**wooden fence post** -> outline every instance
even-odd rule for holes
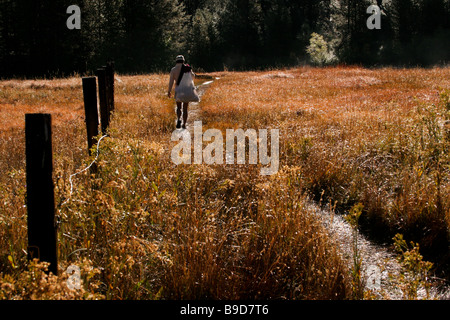
[[[106,71],[108,82],[107,88],[108,92],[108,105],[109,111],[110,113],[114,111],[114,72],[115,74],[114,67],[114,62],[110,61],[111,62],[108,62],[106,67]]]
[[[87,133],[88,145],[89,154],[94,143],[94,139],[98,134],[98,124],[99,126],[97,103],[97,96],[96,77],[83,77],[82,80],[84,100],[85,113],[85,117]]]
[[[444,123],[444,129],[445,133],[444,134],[446,139],[450,142],[450,120],[446,120]]]
[[[106,81],[106,72],[105,68],[99,68],[97,70],[98,84],[99,100],[101,120],[101,130],[103,135],[106,135],[109,124],[110,116],[108,108],[107,98]]]
[[[31,259],[37,258],[41,261],[50,263],[48,271],[57,275],[57,233],[55,221],[54,187],[52,173],[53,169],[52,154],[52,145],[51,114],[25,114],[26,163],[27,203],[28,243],[28,258]]]
[[[100,68],[103,69],[104,69],[105,75],[104,74],[105,80],[104,84],[105,90],[105,99],[106,109],[108,113],[108,125],[109,127],[111,113],[110,106],[110,86],[109,71],[107,65],[105,65]]]

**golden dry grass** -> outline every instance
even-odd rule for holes
[[[174,127],[174,102],[165,96],[168,75],[118,76],[115,93],[116,109],[110,129],[110,136],[100,143],[99,174],[91,179],[85,173],[72,177],[74,188],[70,194],[70,175],[88,165],[82,100],[81,79],[21,81],[0,81],[1,170],[0,237],[5,240],[0,247],[0,272],[4,283],[16,282],[15,288],[2,289],[3,298],[19,297],[26,268],[26,226],[24,154],[24,114],[28,112],[51,112],[53,117],[54,167],[60,262],[61,272],[71,263],[92,265],[98,271],[88,282],[85,291],[100,294],[109,299],[245,299],[344,299],[352,297],[350,273],[323,227],[305,208],[305,193],[317,200],[336,202],[338,209],[344,211],[359,201],[364,204],[363,221],[375,234],[390,237],[395,232],[405,233],[429,250],[441,252],[449,230],[449,203],[445,195],[449,193],[448,145],[441,128],[447,115],[450,68],[420,69],[386,69],[371,70],[355,67],[304,68],[263,72],[222,73],[203,96],[198,115],[205,128],[280,128],[280,171],[275,176],[261,177],[257,165],[174,165],[170,159],[170,150],[176,144],[169,139]],[[58,297],[70,296],[63,292]]]
[[[450,68],[416,69],[399,69],[387,68],[370,70],[356,67],[334,67],[330,68],[303,68],[287,70],[278,70],[262,73],[236,73],[215,84],[207,93],[203,101],[203,118],[213,126],[225,128],[239,126],[249,128],[272,127],[281,129],[281,164],[300,166],[303,185],[316,200],[323,199],[337,204],[337,208],[342,211],[348,210],[355,203],[362,202],[365,208],[362,220],[364,227],[380,240],[389,241],[396,232],[406,233],[410,239],[420,243],[427,257],[433,259],[438,256],[448,263],[448,245],[450,224],[449,181],[449,141],[446,137],[445,121],[449,119]]]

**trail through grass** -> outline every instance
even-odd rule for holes
[[[109,137],[100,142],[99,173],[91,177],[86,173],[73,177],[74,189],[70,196],[69,177],[93,161],[87,155],[80,79],[71,78],[52,81],[4,81],[0,83],[0,146],[2,175],[0,179],[0,235],[3,240],[0,249],[1,298],[8,298],[207,299],[351,299],[354,291],[350,269],[330,232],[309,208],[309,199],[332,204],[338,213],[345,213],[357,202],[364,204],[359,226],[374,238],[389,244],[397,232],[418,243],[426,258],[432,258],[438,273],[448,267],[449,194],[448,140],[443,126],[449,115],[449,69],[368,69],[349,67],[309,68],[240,73],[227,72],[210,75],[221,79],[210,84],[199,105],[192,108],[189,123],[200,118],[205,129],[280,128],[280,171],[274,176],[259,176],[260,165],[173,165],[169,152],[176,143],[169,140],[175,125],[174,101],[165,96],[167,75],[127,76],[119,75],[116,84],[116,111],[113,117]],[[54,172],[61,276],[47,281],[59,285],[36,287],[27,281],[32,271],[39,279],[41,267],[26,262],[26,222],[23,124],[24,112],[51,111],[54,122]],[[71,264],[82,266],[84,283],[82,292],[70,292],[65,285],[64,271]]]

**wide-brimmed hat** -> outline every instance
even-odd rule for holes
[[[185,59],[183,55],[178,55],[176,58],[176,62],[185,62]]]

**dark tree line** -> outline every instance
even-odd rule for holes
[[[450,0],[444,0],[278,0],[53,0],[0,0],[0,77],[25,76],[60,76],[93,71],[110,59],[115,61],[117,70],[124,73],[142,73],[168,70],[177,54],[182,53],[194,67],[209,71],[227,69],[256,69],[283,66],[290,66],[310,61],[306,50],[313,32],[323,35],[335,62],[369,65],[420,65],[424,66],[447,63],[450,58]],[[381,29],[369,30],[366,25],[368,5],[381,3]],[[65,10],[74,3],[81,8],[81,29],[69,30],[65,24],[70,15]]]
[[[338,47],[338,55],[341,61],[352,63],[361,63],[367,65],[379,64],[410,65],[416,65],[427,66],[435,64],[446,64],[450,59],[450,0],[403,0],[377,1],[343,0],[339,15],[346,18],[341,20],[342,40]],[[367,15],[362,14],[370,3],[382,2],[381,30],[369,30],[363,27]]]

